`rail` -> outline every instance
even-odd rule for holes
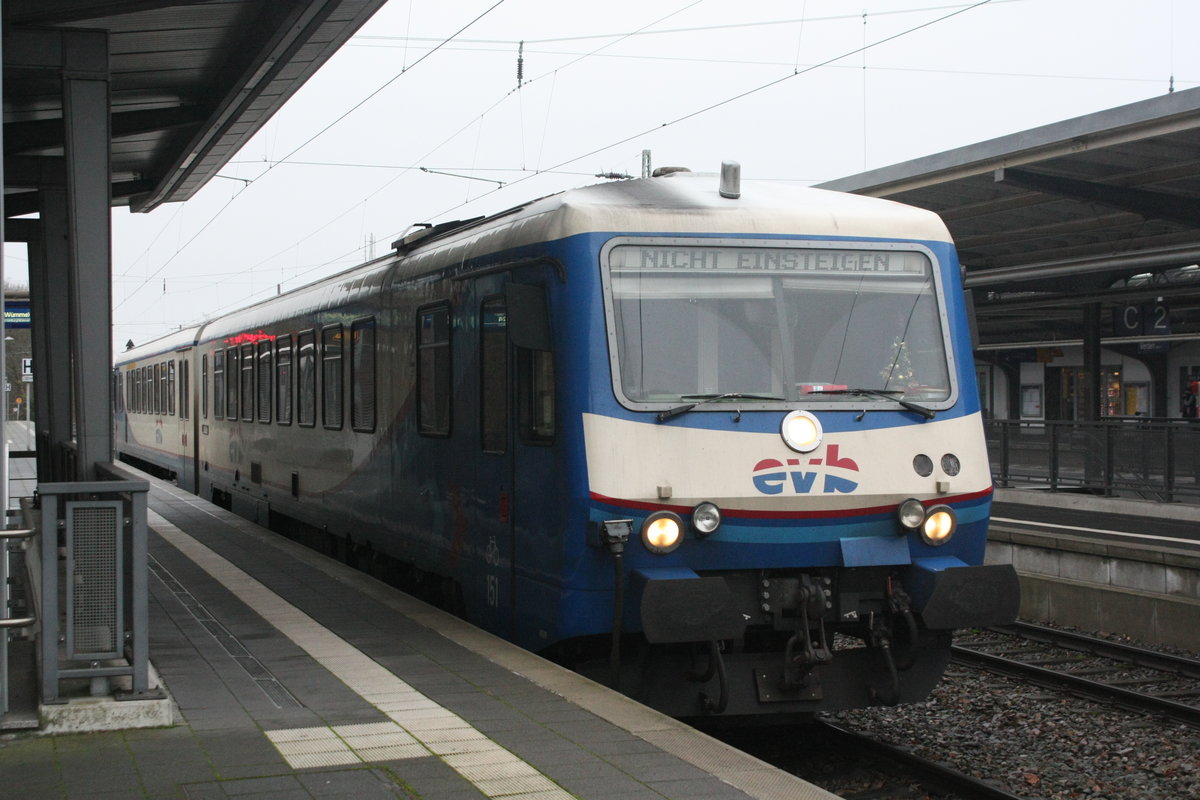
[[[995,485],[1007,488],[1047,488],[1053,490],[1081,490],[1109,496],[1128,495],[1168,502],[1200,502],[1200,424],[1195,420],[1142,418],[1112,418],[1095,422],[1040,420],[986,420],[985,427],[988,451]]]
[[[960,640],[951,648],[954,661],[1044,687],[1119,706],[1139,713],[1156,715],[1200,729],[1200,706],[1194,702],[1200,694],[1193,677],[1200,673],[1200,664],[1189,659],[1172,657],[1148,650],[1045,627],[1017,624],[987,630],[1011,638],[998,642],[988,639]],[[1184,688],[1163,691],[1164,673]],[[1192,698],[1193,702],[1182,702],[1181,698]]]

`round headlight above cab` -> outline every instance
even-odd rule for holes
[[[949,506],[939,505],[928,509],[927,515],[921,529],[922,538],[928,545],[937,546],[943,544],[948,541],[956,531],[957,523],[955,512]]]
[[[653,553],[661,554],[670,553],[679,547],[683,539],[683,524],[681,518],[673,512],[667,511],[657,511],[647,517],[641,528],[641,536],[644,546]]]
[[[781,435],[785,443],[790,449],[802,453],[809,453],[820,445],[823,434],[823,429],[818,419],[808,411],[800,410],[794,410],[785,416],[781,424]]]
[[[707,537],[716,531],[721,523],[721,514],[719,509],[715,504],[708,502],[698,504],[693,510],[691,517],[692,526],[698,536]]]
[[[914,498],[909,498],[901,503],[897,510],[898,518],[901,525],[905,528],[911,531],[920,528],[925,521],[926,517],[926,512],[922,503],[918,500]]]

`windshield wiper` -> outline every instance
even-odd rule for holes
[[[934,419],[936,412],[931,409],[896,396],[904,393],[900,390],[892,390],[857,388],[813,388],[804,393],[809,394],[846,394],[866,396],[871,396],[894,401],[907,410],[920,415],[926,419]]]
[[[657,420],[663,422],[685,413],[700,405],[726,399],[739,399],[769,401],[782,401],[786,398],[770,395],[733,392],[731,393],[690,394],[681,395],[679,399],[693,399],[698,402],[689,403],[658,413]]]

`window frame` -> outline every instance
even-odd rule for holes
[[[454,426],[453,401],[453,314],[449,302],[441,301],[417,308],[414,330],[417,359],[416,370],[416,428],[420,436],[432,438],[448,438],[452,435]],[[424,344],[421,336],[426,317],[431,317],[444,311],[446,319],[444,340],[437,339]],[[433,425],[426,427],[426,398],[425,383],[427,379],[431,382]],[[427,376],[424,356],[425,352],[433,352],[433,377]],[[439,391],[445,395],[444,403],[446,412],[444,421],[437,420],[437,410],[443,404],[438,402]],[[440,353],[446,361],[439,372],[437,358]],[[432,328],[436,337],[436,323]]]
[[[221,420],[225,419],[227,394],[226,381],[226,351],[221,348],[215,348],[213,352],[213,419]]]
[[[340,430],[344,427],[345,411],[345,346],[344,329],[341,322],[321,327],[320,345],[321,387],[320,395],[322,427],[328,430]],[[331,347],[331,341],[337,345]]]
[[[253,422],[255,417],[254,403],[256,399],[255,395],[257,388],[255,377],[255,355],[256,349],[254,343],[245,343],[240,346],[239,382],[238,386],[240,419],[244,422]]]
[[[350,328],[350,378],[349,383],[351,428],[356,432],[370,433],[375,431],[377,423],[377,330],[376,317],[372,316],[352,321]],[[369,342],[360,346],[360,342],[364,342],[364,331],[369,331]]]
[[[498,455],[508,452],[511,436],[509,374],[511,365],[507,316],[507,303],[504,294],[486,296],[479,303],[479,442],[482,453]],[[497,306],[502,309],[505,317],[502,339],[498,352],[503,359],[499,370],[494,369],[490,349],[487,345],[488,331],[484,324],[485,312],[489,306]],[[500,383],[498,393],[492,382],[497,379]],[[494,426],[494,432],[489,424]]]
[[[225,365],[226,369],[225,394],[225,418],[230,421],[237,422],[239,409],[241,372],[240,368],[240,352],[237,346],[225,348]]]
[[[275,352],[274,372],[275,388],[275,415],[277,424],[291,426],[295,414],[294,369],[294,353],[291,333],[278,336],[274,344]],[[284,413],[284,404],[285,398],[287,403],[287,414]],[[286,362],[283,357],[286,351],[287,357]]]
[[[297,375],[296,408],[297,425],[304,427],[315,428],[317,415],[317,387],[318,379],[316,330],[311,328],[297,333],[296,368]],[[311,361],[309,373],[311,379],[309,387],[303,384],[304,376],[303,363],[306,358]],[[310,416],[306,421],[304,414],[305,408],[304,402],[306,389],[310,403],[308,409]],[[308,352],[304,352],[307,346]]]
[[[271,339],[263,339],[256,344],[256,369],[255,382],[257,421],[264,424],[268,424],[272,421],[273,413],[273,387],[275,376],[273,365],[274,343]]]

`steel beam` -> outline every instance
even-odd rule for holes
[[[68,234],[66,190],[59,188],[47,188],[39,192],[41,236],[29,247],[33,358],[37,366],[38,389],[34,397],[37,426],[37,467],[39,482],[53,482],[67,479],[59,467],[64,450],[72,440],[71,366],[69,314],[64,313],[66,302],[64,287],[68,285]]]
[[[1124,187],[1033,172],[1026,170],[1001,167],[995,170],[995,181],[1083,202],[1095,203],[1122,211],[1137,214],[1147,219],[1162,219],[1194,227],[1200,227],[1200,201],[1187,197],[1142,189]]]
[[[78,466],[77,478],[92,477],[96,465],[111,459],[111,394],[109,386],[112,359],[111,336],[111,305],[110,154],[111,146],[108,38],[105,32],[88,31],[64,35],[63,95],[70,259],[69,266],[69,298],[75,371],[73,382]]]

